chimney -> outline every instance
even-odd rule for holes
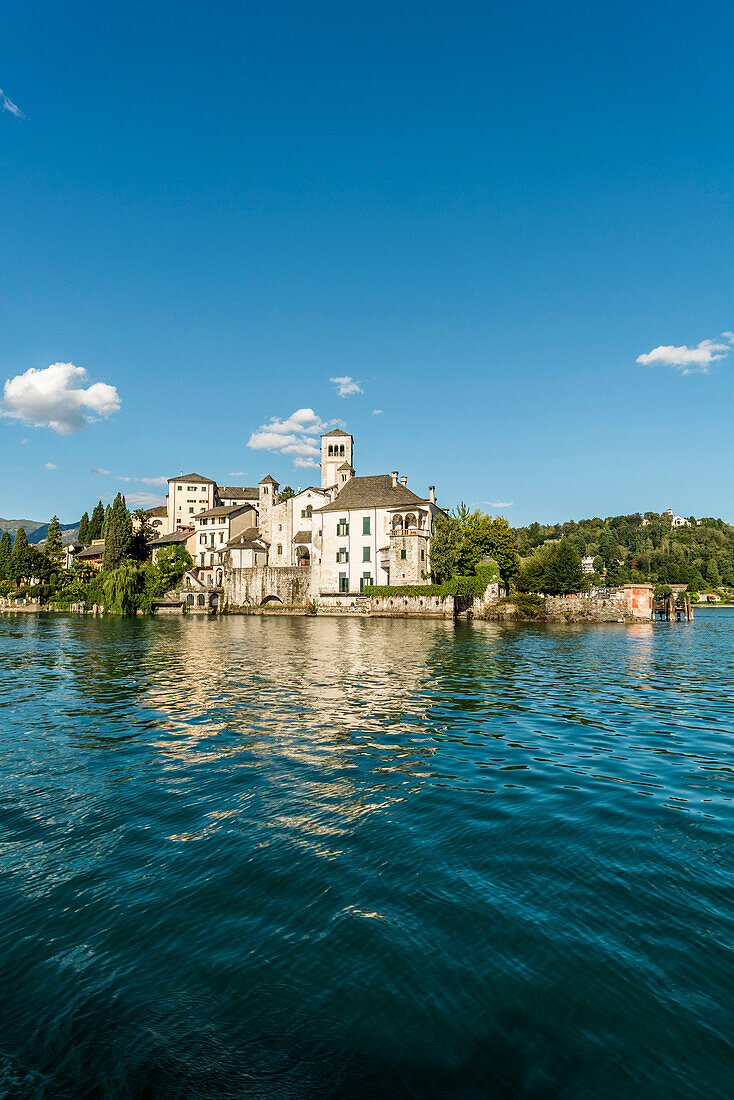
[[[398,481],[398,471],[394,470],[392,473],[392,486],[393,488],[397,487]]]
[[[435,486],[431,485],[429,488],[429,501],[434,504],[436,499],[435,490]]]
[[[403,487],[407,487],[407,475],[404,475],[400,477],[400,482]]]

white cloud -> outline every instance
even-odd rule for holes
[[[159,506],[165,503],[164,498],[157,494],[146,492],[135,492],[124,495],[128,507],[137,508],[147,508]]]
[[[323,422],[312,409],[304,408],[294,412],[287,419],[273,418],[253,432],[247,444],[249,448],[256,450],[264,450],[293,457],[295,466],[302,468],[316,466],[320,457],[320,443],[315,437],[324,433],[336,422]]]
[[[163,476],[159,477],[148,477],[136,478],[135,480],[147,485],[154,486],[160,486],[167,485],[168,481],[167,477]]]
[[[94,383],[84,388],[82,383],[86,376],[86,370],[71,363],[55,363],[44,369],[29,368],[26,372],[5,381],[0,415],[20,420],[38,427],[49,427],[60,434],[73,434],[101,416],[107,416],[119,410],[122,403],[115,387],[105,383]]]
[[[340,377],[334,377],[330,378],[330,382],[336,386],[336,391],[338,396],[344,398],[362,393],[361,384],[350,376],[342,376]]]
[[[489,501],[485,502],[491,507],[496,508],[501,508],[510,507],[514,506],[514,502],[506,501]]]
[[[384,410],[378,409],[373,409],[372,411],[372,415],[382,415],[383,411]]]
[[[18,118],[25,119],[25,115],[15,103],[0,89],[0,105],[4,111],[6,111]]]
[[[47,470],[53,470],[57,469],[57,465],[52,463],[48,462],[44,464],[44,468]]]
[[[21,445],[26,445],[29,443],[29,439],[26,438],[21,440]]]
[[[238,477],[245,476],[245,472],[243,471],[238,471],[234,472],[230,472],[226,475],[229,477]]]
[[[636,362],[643,365],[663,365],[673,367],[685,375],[696,373],[708,373],[712,363],[724,359],[731,352],[732,333],[726,332],[721,334],[730,342],[724,344],[708,339],[702,341],[694,347],[669,345],[656,347],[649,352],[637,357]]]
[[[106,469],[98,467],[94,467],[96,468],[92,468],[90,472],[95,475],[104,476],[109,475],[110,471]]]

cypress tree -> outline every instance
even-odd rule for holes
[[[105,509],[101,532],[101,536],[104,540],[108,537],[109,529],[112,513],[112,507],[109,503]]]
[[[106,534],[103,561],[103,569],[111,570],[116,568],[129,552],[132,540],[132,522],[123,496],[118,493],[112,506]]]
[[[51,565],[56,566],[60,565],[63,556],[62,543],[62,533],[58,518],[55,514],[50,523],[44,549],[44,555]]]
[[[26,533],[22,526],[17,529],[13,543],[13,554],[19,554],[28,547],[28,541]]]
[[[0,580],[7,579],[7,569],[10,562],[12,550],[12,542],[8,531],[5,529],[0,537]]]
[[[85,511],[82,516],[80,521],[78,533],[78,541],[84,546],[88,546],[90,541],[89,536],[90,519],[87,512]]]
[[[104,506],[100,500],[93,510],[91,518],[89,522],[89,528],[88,533],[89,543],[102,538],[102,532],[104,517]]]

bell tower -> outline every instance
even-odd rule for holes
[[[354,441],[352,436],[338,428],[321,436],[321,488],[328,488],[337,485],[340,489],[343,483],[340,477],[339,470],[346,463],[349,467],[353,467],[353,459]]]

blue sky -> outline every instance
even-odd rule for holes
[[[672,507],[681,514],[734,516],[731,485],[734,358],[724,333],[734,329],[732,218],[734,79],[731,51],[734,14],[726,4],[469,3],[343,2],[54,4],[29,1],[0,11],[0,274],[0,384],[9,379],[0,418],[1,516],[72,519],[121,488],[140,502],[161,492],[154,480],[194,469],[224,482],[254,484],[267,472],[294,485],[312,482],[306,430],[287,453],[247,446],[287,432],[295,411],[314,410],[306,429],[338,421],[355,435],[358,473],[400,470],[418,491],[435,482],[442,505],[464,500],[522,523]],[[657,348],[693,349],[707,339],[717,347],[661,353],[651,362],[636,361]],[[339,397],[334,378],[353,379],[362,391]],[[86,371],[29,376],[57,363]]]

